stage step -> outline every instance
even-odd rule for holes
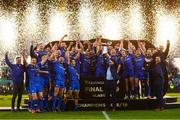
[[[154,109],[156,104],[156,99],[154,98],[152,99],[133,99],[127,100],[117,99],[117,105],[116,103],[117,110],[143,110]],[[100,110],[104,110],[105,106],[105,99],[103,98],[99,99],[95,98],[97,99],[79,99],[79,110],[87,111]],[[177,97],[166,97],[164,98],[165,102],[165,108],[176,108],[180,107],[180,105],[177,101]],[[68,100],[67,105],[67,109],[68,111],[72,110],[73,101],[72,100]],[[27,100],[28,102],[27,98],[24,102],[23,108],[27,108]]]
[[[178,97],[174,97],[166,96],[164,97],[165,103],[172,103],[177,102]],[[96,101],[94,102],[104,100],[104,98],[99,98],[101,99],[96,98],[92,99],[94,98],[92,98],[88,99],[89,100]],[[142,98],[144,99],[130,99],[134,101],[135,101],[139,100],[137,101],[142,100],[140,101],[149,100],[154,100],[155,98],[150,99],[146,99]],[[28,98],[26,99],[24,99],[24,104],[27,104],[28,100]],[[86,101],[88,100],[86,99],[79,99],[79,101]],[[117,99],[117,101],[121,101],[119,100],[123,101],[127,101],[128,100]]]
[[[180,102],[175,102],[173,103],[166,103],[165,105],[166,110],[167,109],[180,108]]]
[[[0,111],[11,111],[11,107],[0,107]],[[26,111],[28,109],[23,107],[22,106],[21,111]]]
[[[164,97],[165,103],[172,103],[177,102],[178,97],[174,97],[166,96]]]

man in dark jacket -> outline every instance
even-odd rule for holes
[[[168,55],[170,47],[170,42],[171,41],[167,40],[167,45],[165,51],[163,46],[160,46],[158,51],[153,55],[153,59],[155,60],[155,57],[158,56],[160,57],[162,66],[163,67],[163,71],[164,79],[167,80],[168,78],[168,74],[166,66],[167,66],[166,63],[166,61],[165,61]],[[162,91],[166,92],[168,90],[166,89],[168,88],[164,87],[164,90]],[[166,86],[168,86],[168,82],[165,82],[165,87]]]
[[[158,111],[163,109],[164,102],[163,97],[163,93],[164,79],[164,75],[162,74],[164,74],[163,70],[164,72],[163,67],[164,69],[163,64],[161,61],[161,57],[160,56],[156,56],[155,58],[155,62],[152,67],[153,72],[152,73],[154,81],[153,83],[154,93],[154,94],[156,97],[157,102],[156,103],[156,110],[158,110]]]
[[[114,61],[116,60],[110,59],[107,65],[106,69],[105,86],[104,85],[105,89],[104,87],[106,102],[106,110],[109,110],[111,101],[113,104],[113,109],[111,110],[115,111],[116,103],[115,95],[116,91],[117,79],[118,81],[119,77],[118,70],[117,71],[118,66],[116,62]],[[111,94],[111,98],[110,96]]]
[[[162,46],[160,46],[157,52],[156,54],[155,52],[155,56],[158,56],[156,55],[160,56],[162,62],[166,62],[165,61],[168,55],[170,47],[170,42],[171,41],[167,40],[167,45],[165,50],[164,52],[164,47]]]
[[[20,110],[21,98],[22,100],[23,87],[24,73],[25,69],[24,65],[21,64],[21,57],[16,57],[16,64],[13,64],[9,61],[8,56],[8,52],[6,52],[5,57],[6,64],[11,68],[11,74],[13,82],[13,94],[11,106],[11,110],[14,111],[14,106],[16,98],[18,95],[17,106],[17,111],[22,111]]]

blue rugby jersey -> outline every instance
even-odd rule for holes
[[[123,58],[121,58],[121,59],[123,66],[123,70],[129,71],[127,70],[133,70],[134,69],[133,60],[134,59],[132,55],[129,54]]]
[[[62,47],[60,47],[61,56],[64,57],[65,57],[66,50]]]
[[[70,81],[73,82],[78,82],[79,80],[79,75],[77,69],[70,64],[68,66],[68,70],[67,68],[69,75]]]
[[[84,73],[88,73],[89,72],[90,64],[90,58],[86,57],[88,56],[84,54],[81,54],[80,58],[81,64],[81,72]]]
[[[34,85],[41,86],[42,84],[42,82],[39,78],[39,71],[38,73],[39,68],[38,65],[34,65],[30,64],[31,65],[28,65],[27,69],[29,81],[30,85]]]
[[[58,78],[56,80],[60,81],[64,81],[65,79],[65,69],[63,65],[59,63],[61,62],[58,60],[56,61],[52,61],[52,70],[53,68],[55,78]]]
[[[144,60],[145,60],[143,55],[138,56],[140,57],[135,57],[134,59],[135,63],[134,66],[134,70],[137,72],[142,72],[143,70],[142,69],[144,65]]]
[[[47,61],[43,64],[40,62],[37,64],[40,70],[43,71],[48,71],[49,73],[49,61]],[[51,73],[45,74],[47,73],[40,73],[40,76],[45,77],[49,77],[49,74]]]
[[[20,64],[12,64],[9,60],[7,54],[5,57],[6,64],[11,68],[11,75],[13,82],[13,84],[22,84],[24,79],[24,75],[25,69],[24,65]]]
[[[48,52],[46,51],[39,51],[34,53],[37,55],[37,62],[40,62],[41,61],[41,57],[44,55],[48,55]]]
[[[105,76],[105,59],[104,59],[102,54],[101,54],[97,56],[96,70],[96,75],[98,75],[98,77],[103,77]],[[104,74],[102,74],[103,72]],[[100,75],[101,76],[99,76],[99,75]]]

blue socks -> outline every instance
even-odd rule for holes
[[[43,100],[38,100],[38,107],[41,111],[43,108]]]
[[[135,95],[139,95],[139,91],[138,87],[135,87]]]
[[[56,108],[56,105],[57,97],[55,96],[53,96],[53,110],[57,109]]]
[[[58,104],[58,108],[60,111],[62,104],[62,96],[60,94]]]
[[[152,95],[151,94],[151,89],[149,85],[148,87],[148,96]]]
[[[31,109],[34,110],[35,110],[35,100],[31,100]]]
[[[44,108],[48,108],[48,96],[44,96],[43,99],[43,104]]]
[[[73,106],[73,110],[76,111],[77,111],[77,107],[78,109],[77,105],[74,104]]]
[[[31,107],[31,101],[33,101],[29,99],[28,102],[28,107],[31,111],[32,108]]]
[[[65,111],[66,109],[66,104],[64,102],[62,105],[62,111]]]

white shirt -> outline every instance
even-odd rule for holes
[[[107,70],[106,77],[107,80],[113,80],[113,77],[110,69],[110,65]]]

